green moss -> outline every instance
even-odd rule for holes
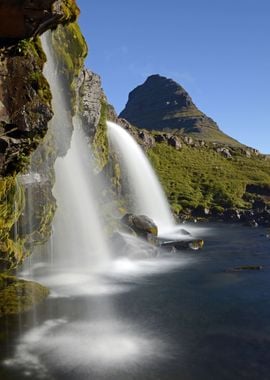
[[[232,159],[229,160],[223,157],[213,149],[204,147],[200,148],[196,148],[184,145],[181,150],[177,150],[164,143],[158,143],[153,148],[148,150],[149,157],[161,181],[173,209],[177,212],[182,209],[195,208],[199,206],[206,207],[217,210],[225,208],[234,207],[247,208],[251,206],[247,199],[245,191],[247,184],[270,183],[270,162],[265,160],[262,156],[253,156],[252,159],[245,157],[241,150],[236,148]]]
[[[64,79],[68,84],[68,88],[72,96],[71,104],[74,108],[76,97],[75,89],[77,79],[79,75],[84,64],[84,60],[87,54],[88,50],[87,45],[83,36],[77,23],[72,23],[65,26],[59,25],[53,33],[53,37],[52,41],[59,65],[60,73]]]
[[[47,297],[49,293],[48,289],[37,283],[18,279],[16,277],[0,274],[0,317],[7,315],[18,314],[29,310],[36,304],[40,303]]]
[[[107,164],[109,155],[109,151],[107,133],[107,127],[106,123],[107,113],[107,104],[105,100],[101,100],[101,114],[99,122],[94,138],[92,145],[93,152],[96,164],[96,167],[97,171],[101,171],[105,166]]]
[[[19,185],[15,176],[10,176],[0,180],[0,231],[2,235],[5,230],[9,230],[18,218],[21,213],[24,206],[24,196],[23,189]]]
[[[15,235],[11,232],[12,228],[18,220],[24,208],[25,203],[24,192],[22,187],[18,183],[16,177],[6,177],[0,181],[0,269],[3,268],[9,269],[17,266],[23,259],[26,254],[25,247],[25,240]]]
[[[62,0],[60,4],[61,10],[64,16],[63,20],[65,23],[68,22],[75,22],[80,12],[79,8],[77,6],[75,1],[73,0]]]

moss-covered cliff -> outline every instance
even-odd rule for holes
[[[3,0],[0,5],[0,167],[0,273],[9,272],[18,267],[36,244],[41,244],[49,238],[51,233],[51,225],[56,207],[56,203],[52,193],[54,178],[53,166],[57,156],[63,152],[48,130],[49,122],[53,115],[51,90],[43,74],[43,67],[46,60],[39,37],[46,30],[53,29],[53,41],[55,46],[62,46],[56,50],[62,79],[66,84],[63,92],[66,96],[67,110],[71,121],[72,113],[70,104],[74,105],[77,94],[77,85],[87,50],[86,45],[76,22],[79,10],[74,0],[43,0],[38,3],[26,0],[20,1],[13,0],[9,1]],[[36,288],[31,284],[3,279],[12,278],[1,276],[1,299],[12,298],[16,291],[21,295],[20,304],[24,304],[21,309],[9,300],[7,306],[4,301],[0,304],[1,314],[25,310],[30,307],[30,300],[39,300],[41,293],[44,297],[48,292]],[[68,149],[68,141],[64,150]],[[9,23],[4,21],[9,17]]]

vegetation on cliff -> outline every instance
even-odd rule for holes
[[[67,83],[67,89],[70,96],[68,97],[71,102],[71,106],[75,112],[77,95],[76,91],[78,78],[84,65],[84,60],[88,52],[88,48],[84,38],[81,33],[78,23],[72,23],[65,26],[59,25],[57,29],[53,32],[52,42],[56,56],[57,61],[59,65],[58,69],[60,74],[63,78],[65,83]]]
[[[37,304],[44,300],[48,296],[49,292],[47,288],[35,282],[18,279],[16,277],[0,274],[0,318],[6,315],[9,315],[21,313],[27,311],[33,307],[33,305]]]
[[[44,243],[51,235],[51,224],[57,204],[52,194],[54,179],[53,165],[58,154],[64,154],[69,143],[66,143],[64,148],[56,146],[51,135],[47,133],[49,121],[53,115],[51,103],[52,97],[49,85],[42,72],[46,57],[42,49],[41,42],[38,36],[49,29],[55,29],[53,40],[57,51],[61,73],[67,84],[67,88],[72,95],[72,105],[75,105],[76,85],[87,51],[87,47],[76,22],[79,10],[74,0],[50,0],[34,5],[34,14],[32,10],[32,1],[11,2],[4,0],[0,10],[1,25],[0,30],[0,50],[1,66],[0,89],[0,247],[0,270],[2,274],[0,280],[0,315],[24,311],[43,298],[48,292],[41,286],[21,281],[3,274],[11,271],[20,265],[36,244]],[[3,19],[9,19],[11,24],[4,22]],[[31,160],[31,172],[27,172]],[[29,13],[34,15],[30,20]],[[40,176],[36,181],[35,175]],[[70,118],[72,116],[68,106]]]
[[[21,263],[25,254],[24,240],[14,233],[14,226],[18,220],[24,208],[25,202],[23,189],[19,184],[15,176],[11,177],[7,177],[0,180],[0,271],[5,270],[9,270],[16,267],[20,263]]]

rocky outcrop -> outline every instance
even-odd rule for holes
[[[43,301],[47,297],[49,293],[48,289],[41,285],[32,281],[27,281],[16,278],[12,276],[2,275],[0,273],[0,318],[4,316],[16,314],[28,311],[30,309],[35,305]]]
[[[148,239],[148,235],[158,236],[158,228],[157,226],[152,219],[145,215],[136,215],[128,213],[129,214],[126,214],[122,217],[121,222],[123,225],[127,226],[132,230],[140,237],[147,239]]]
[[[9,271],[18,267],[36,244],[44,242],[48,239],[51,233],[51,224],[56,206],[52,191],[54,180],[53,166],[57,155],[64,155],[69,145],[68,141],[62,146],[56,146],[51,135],[47,133],[48,123],[52,116],[51,95],[49,86],[42,72],[46,57],[43,51],[38,35],[48,29],[57,28],[54,34],[52,42],[59,42],[58,56],[62,54],[62,60],[59,60],[59,69],[70,93],[75,94],[74,85],[81,71],[87,50],[85,42],[76,23],[67,24],[76,19],[79,11],[74,0],[40,1],[26,1],[3,0],[0,5],[0,109],[0,271]],[[71,118],[69,99],[67,105],[67,110],[62,110]],[[28,168],[31,159],[31,169]],[[16,175],[23,170],[23,174]],[[65,28],[60,25],[65,24]]]
[[[79,13],[79,9],[76,5],[75,1],[69,0],[41,0],[37,1],[31,0],[1,0],[0,9],[0,43],[5,44],[10,41],[20,40],[41,34],[46,30],[54,28],[59,24],[75,21]]]
[[[126,119],[133,125],[137,127],[149,130],[167,131],[176,131],[182,134],[191,134],[198,138],[202,138],[211,141],[225,141],[230,144],[235,145],[240,145],[238,142],[221,132],[216,123],[197,108],[189,95],[181,85],[171,79],[158,75],[152,75],[141,85],[130,92],[126,106],[119,116]]]
[[[55,28],[60,23],[65,24],[76,19],[79,11],[74,1],[70,0],[43,0],[39,2],[28,0],[21,1],[9,0],[2,0],[0,7],[0,59],[1,63],[0,68],[0,176],[12,174],[21,170],[28,162],[27,158],[37,146],[46,133],[48,122],[52,116],[50,88],[42,73],[44,63],[46,58],[42,50],[38,35],[51,28]]]
[[[84,68],[81,72],[79,77],[78,84],[78,94],[80,105],[79,105],[81,112],[80,112],[83,122],[86,134],[90,137],[94,135],[98,126],[101,115],[101,105],[105,95],[101,87],[101,78],[96,74]]]

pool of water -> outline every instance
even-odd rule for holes
[[[0,330],[0,378],[4,380],[16,379],[73,380],[142,380],[210,380],[269,379],[270,363],[270,239],[266,237],[266,230],[262,228],[255,229],[234,225],[216,224],[207,226],[204,250],[180,252],[170,255],[164,253],[157,257],[134,260],[119,258],[111,262],[106,271],[94,273],[84,268],[73,270],[69,268],[47,272],[46,267],[37,266],[34,277],[51,288],[51,296],[34,310],[16,318],[2,319]],[[264,268],[260,270],[234,272],[229,269],[242,265],[260,265]]]

